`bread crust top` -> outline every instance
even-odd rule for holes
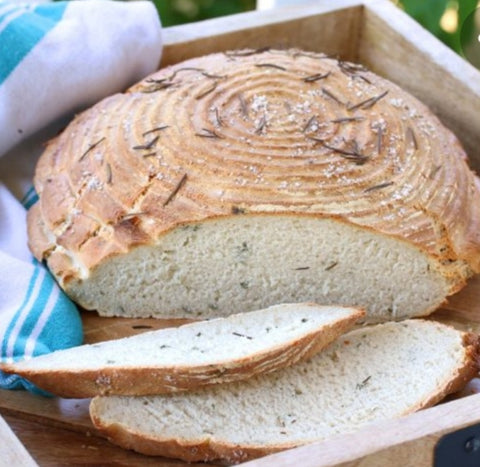
[[[257,214],[282,214],[331,217],[409,242],[426,251],[458,285],[473,272],[480,272],[480,182],[469,168],[460,142],[425,105],[392,83],[355,64],[302,50],[236,50],[195,58],[158,71],[122,93],[107,98],[76,116],[67,128],[48,143],[36,169],[35,186],[40,199],[28,213],[29,246],[36,257],[47,262],[62,286],[72,279],[81,280],[108,257],[128,252],[133,246],[155,244],[163,234],[181,225],[226,216]]]

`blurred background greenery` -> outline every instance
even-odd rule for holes
[[[391,0],[398,6],[403,9],[427,29],[455,51],[461,53],[460,35],[461,27],[467,17],[477,6],[480,0]],[[256,0],[153,0],[158,10],[164,26],[168,26],[190,22],[252,10],[256,8]]]
[[[256,8],[256,0],[153,0],[159,13],[163,26],[168,26],[197,21],[214,17],[223,16],[246,11],[253,10]]]
[[[480,2],[477,0],[401,0],[394,2],[402,8],[433,34],[458,53],[461,54],[461,44],[460,40],[462,27],[468,15],[472,13]]]

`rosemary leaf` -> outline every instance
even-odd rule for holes
[[[239,336],[237,337],[242,337],[246,338],[250,340],[254,338],[253,337],[248,335],[243,334],[236,332],[232,332],[232,335]]]
[[[363,389],[371,378],[371,374],[370,376],[366,377],[362,382],[357,384],[356,387],[357,390]]]
[[[208,138],[223,138],[223,137],[214,131],[206,128],[202,128],[202,132],[204,133],[195,133],[196,136]]]
[[[328,271],[332,269],[336,266],[337,266],[338,263],[334,261],[335,262],[333,262],[328,266],[325,268],[325,271]]]
[[[154,132],[163,130],[169,127],[169,125],[161,125],[161,126],[153,128],[152,129],[147,131],[143,133],[142,132],[142,136],[145,136],[149,134]]]
[[[301,79],[305,82],[313,82],[327,78],[331,73],[331,71],[329,71],[325,73],[320,73],[312,75],[303,78]]]
[[[219,114],[219,111],[217,107],[215,107],[214,110],[215,117],[217,125],[220,127],[224,125],[223,121]]]
[[[147,143],[143,145],[138,145],[133,147],[134,150],[146,150],[150,149],[156,144],[159,139],[159,134],[152,139],[152,140]]]
[[[258,63],[254,65],[259,68],[263,67],[274,68],[279,70],[286,71],[286,68],[282,66],[272,63]]]
[[[238,97],[240,104],[241,111],[243,115],[245,118],[249,118],[249,113],[247,104],[243,94],[239,94]]]
[[[212,74],[205,71],[202,71],[201,74],[208,78],[215,79],[223,79],[227,77],[224,75]]]
[[[339,104],[341,105],[345,105],[344,102],[343,102],[329,90],[323,87],[322,88],[322,93]]]
[[[349,111],[354,110],[360,108],[364,109],[364,110],[372,107],[380,100],[387,95],[389,91],[387,90],[382,93],[376,96],[371,97],[367,99],[352,106],[349,106],[348,109]]]
[[[382,149],[383,131],[381,127],[379,127],[377,131],[377,154],[380,154]]]
[[[198,100],[209,94],[215,90],[219,82],[215,81],[212,86],[207,89],[194,97],[196,98],[194,99]]]
[[[187,173],[185,173],[175,187],[166,200],[163,204],[163,207],[167,206],[173,199],[185,183],[186,183],[187,179]]]
[[[346,74],[351,75],[351,74],[355,74],[360,71],[364,71],[363,72],[367,71],[365,67],[363,65],[344,61],[340,60],[337,60],[338,65],[341,71]]]
[[[268,47],[263,47],[255,49],[237,50],[224,52],[226,53],[224,54],[230,57],[243,57],[262,53],[270,50],[270,47],[266,46]]]
[[[261,118],[259,123],[255,130],[256,135],[257,134],[261,134],[264,129],[265,129],[267,121],[266,122],[266,117],[264,114]]]
[[[354,161],[358,165],[363,165],[369,158],[369,157],[360,153],[356,141],[353,141],[354,149],[352,150],[348,150],[336,147],[329,145],[323,140],[319,138],[313,137],[307,137],[312,140],[320,143],[324,147],[334,152],[338,153],[342,157],[348,160]]]
[[[194,71],[202,73],[204,72],[204,69],[196,67],[180,67],[182,68],[178,68],[167,78],[166,79],[170,81],[174,79],[177,75],[179,73],[185,71]]]
[[[386,182],[376,185],[370,187],[364,190],[364,193],[366,193],[382,189],[390,186],[394,184],[394,182],[390,181],[391,182]]]
[[[107,184],[111,184],[112,182],[112,171],[111,166],[108,162],[106,165],[106,182]]]
[[[100,144],[102,142],[107,138],[103,137],[97,141],[89,146],[85,152],[80,156],[79,161],[83,160],[87,154]]]
[[[418,148],[418,142],[415,134],[413,129],[410,127],[408,127],[406,131],[406,138],[408,142],[412,141],[415,150],[419,149]]]
[[[157,80],[161,82],[158,82],[152,79],[145,82],[155,84],[148,87],[143,88],[141,91],[143,93],[153,93],[170,87],[178,83],[176,82],[171,82],[164,80]]]
[[[356,121],[361,121],[366,119],[363,117],[342,117],[332,120],[331,119],[331,123],[342,123]]]
[[[311,116],[304,126],[302,130],[303,133],[307,132],[313,123],[316,119],[317,118],[316,115],[312,115],[314,116]]]
[[[429,176],[429,179],[433,179],[437,173],[438,173],[442,166],[443,165],[436,165],[438,166],[434,167]]]

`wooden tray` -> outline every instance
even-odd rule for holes
[[[343,59],[360,62],[379,74],[395,82],[428,104],[459,137],[469,154],[473,167],[480,171],[480,73],[433,37],[387,0],[321,0],[312,5],[254,12],[165,29],[162,66],[211,52],[244,47],[297,47],[337,55]],[[433,448],[442,435],[474,423],[480,423],[480,393],[480,384],[475,380],[458,398],[401,419],[378,423],[358,432],[263,458],[244,465],[267,466],[312,466],[425,467],[433,465]],[[68,400],[36,396],[22,391],[0,391],[0,411],[33,457],[41,465],[125,465],[153,465],[165,467],[186,465],[179,461],[151,458],[120,449],[97,437],[88,416],[88,400]],[[480,276],[477,276],[441,310],[435,313],[431,318],[450,323],[460,328],[480,332]],[[84,313],[85,341],[92,342],[125,336],[140,331],[137,326],[157,328],[180,323],[171,321],[100,318],[93,313]]]

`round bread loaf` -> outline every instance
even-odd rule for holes
[[[45,260],[61,285],[79,304],[106,316],[209,317],[262,308],[276,303],[302,301],[365,307],[371,322],[426,315],[464,285],[467,278],[480,270],[480,186],[457,139],[424,105],[392,83],[357,65],[301,50],[232,50],[189,60],[156,72],[122,94],[113,95],[77,116],[61,134],[49,142],[37,166],[35,186],[40,198],[28,215],[30,246],[38,260]]]

